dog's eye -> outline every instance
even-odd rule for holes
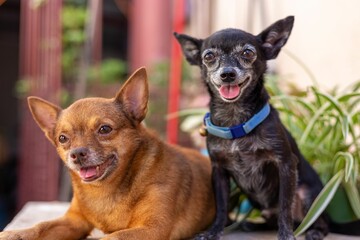
[[[69,140],[68,137],[67,137],[64,135],[60,135],[58,141],[59,139],[59,142],[63,144],[67,142]]]
[[[211,52],[207,52],[209,53],[205,54],[204,59],[206,62],[212,62],[215,58],[215,54]]]
[[[251,50],[249,49],[247,49],[243,51],[241,55],[242,57],[246,59],[250,59],[254,57],[255,53]]]
[[[112,128],[111,127],[107,125],[102,125],[104,126],[101,126],[98,132],[101,134],[107,134],[111,132],[112,130]]]

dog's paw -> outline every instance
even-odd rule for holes
[[[282,236],[280,237],[279,235],[278,240],[296,240],[295,236],[293,235],[288,235],[286,236]]]
[[[320,240],[324,239],[325,236],[323,232],[320,231],[315,229],[310,229],[312,230],[307,231],[305,236],[305,240]]]
[[[220,238],[222,234],[223,233],[217,233],[207,232],[203,232],[205,233],[201,233],[195,236],[192,240],[220,240]]]
[[[292,232],[279,232],[278,235],[278,239],[281,240],[296,240],[296,239]]]
[[[37,234],[36,230],[32,229],[24,229],[20,230],[15,230],[0,232],[0,240],[37,240],[42,238]]]
[[[5,232],[0,232],[0,240],[26,240],[26,238],[24,238],[16,231],[3,231]]]

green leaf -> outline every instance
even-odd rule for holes
[[[316,220],[326,208],[333,197],[341,182],[344,176],[344,171],[342,170],[335,174],[332,178],[324,187],[320,193],[314,201],[308,212],[299,226],[294,232],[295,236],[298,236],[307,230]]]
[[[302,136],[300,140],[300,144],[303,144],[307,139],[310,133],[313,129],[316,124],[320,122],[319,120],[323,114],[327,113],[327,115],[330,115],[331,111],[329,114],[330,109],[335,109],[338,114],[337,118],[339,118],[341,122],[344,139],[346,139],[349,129],[349,124],[348,124],[350,119],[349,115],[342,107],[338,100],[334,97],[326,93],[319,92],[319,91],[314,88],[313,87],[313,91],[317,98],[321,97],[325,99],[326,101],[316,112],[314,116],[310,119],[309,123]]]
[[[344,177],[345,182],[348,182],[352,173],[354,170],[354,158],[352,154],[348,152],[338,152],[334,157],[335,166],[334,167],[334,174],[338,172],[343,169],[344,169],[345,173],[345,179]],[[345,164],[345,168],[344,166]]]
[[[314,74],[313,73],[307,66],[303,61],[290,51],[286,49],[284,49],[281,51],[287,55],[302,68],[309,77],[315,86],[319,86],[319,85],[316,79]]]
[[[338,96],[338,101],[341,102],[348,102],[351,98],[356,97],[360,97],[360,93],[348,93],[350,94],[345,94],[339,97]]]
[[[349,129],[349,122],[350,118],[348,112],[347,114],[346,109],[343,109],[339,101],[334,97],[326,93],[317,92],[317,94],[318,94],[327,100],[334,109],[336,109],[339,114],[339,118],[340,118],[342,124],[342,128],[344,139],[346,139],[348,135]]]
[[[317,111],[314,105],[310,102],[309,101],[299,97],[293,96],[282,95],[280,96],[276,96],[271,99],[277,101],[286,100],[292,102],[293,102],[297,103],[303,107],[307,110],[308,110],[310,114],[311,114]]]
[[[356,186],[355,181],[349,180],[351,181],[345,182],[343,184],[345,190],[351,206],[357,218],[360,219],[360,198],[359,191]]]
[[[187,109],[181,110],[177,112],[167,115],[167,119],[170,119],[176,117],[183,117],[195,115],[199,115],[203,117],[209,110],[206,108],[195,108],[191,109]]]

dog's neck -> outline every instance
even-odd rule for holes
[[[222,127],[229,127],[243,123],[247,121],[263,108],[268,101],[270,97],[263,85],[263,78],[259,79],[259,83],[254,90],[250,93],[246,94],[241,98],[235,102],[231,103],[225,102],[219,98],[213,97],[211,98],[210,103],[211,120],[213,124]]]

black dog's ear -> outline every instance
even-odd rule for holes
[[[268,60],[276,58],[281,49],[286,43],[290,35],[293,25],[294,21],[294,17],[292,16],[288,16],[287,18],[279,20],[260,33],[257,37],[260,39],[263,51],[264,51],[266,59]]]
[[[204,40],[194,38],[184,34],[179,34],[175,32],[174,31],[174,35],[180,44],[183,52],[188,62],[193,65],[201,65],[201,52],[200,54],[202,42]]]

